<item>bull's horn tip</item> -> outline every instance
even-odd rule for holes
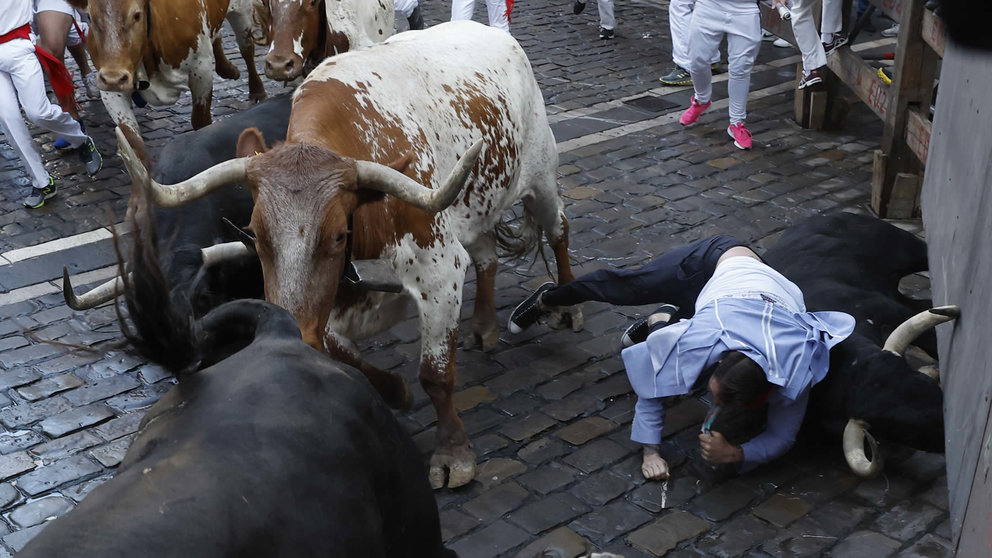
[[[961,310],[959,306],[955,305],[949,305],[945,306],[937,307],[931,309],[930,311],[935,314],[955,319],[960,317]]]
[[[78,299],[75,294],[71,282],[68,270],[66,266],[63,266],[63,295],[66,305],[75,310],[79,310],[78,305]]]

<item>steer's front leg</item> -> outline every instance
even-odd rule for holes
[[[429,479],[433,488],[437,489],[446,486],[453,488],[465,485],[472,481],[475,475],[476,457],[470,446],[463,424],[454,407],[453,392],[455,373],[455,354],[458,335],[456,327],[449,330],[442,352],[436,356],[429,355],[425,346],[420,367],[419,378],[422,386],[433,402],[437,415],[436,449],[430,461]]]
[[[192,68],[189,78],[189,83],[193,106],[191,118],[193,129],[199,129],[211,124],[212,78],[212,64],[210,59],[205,58]]]

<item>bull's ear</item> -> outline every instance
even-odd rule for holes
[[[393,169],[399,172],[403,173],[409,165],[413,162],[414,156],[412,151],[399,158],[389,163],[388,166]]]
[[[237,145],[236,153],[239,158],[244,157],[248,157],[262,153],[268,150],[262,132],[254,127],[246,129],[240,134]]]
[[[88,0],[68,0],[68,3],[75,8],[82,10],[86,10],[88,6]]]

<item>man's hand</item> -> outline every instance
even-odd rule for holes
[[[669,467],[666,461],[660,455],[657,451],[645,447],[642,465],[642,473],[647,480],[666,480],[669,476]]]
[[[709,434],[701,433],[699,436],[700,445],[702,450],[702,456],[704,460],[712,464],[717,465],[740,462],[744,460],[743,450],[739,447],[730,444],[720,432],[713,432]]]
[[[773,9],[776,8],[781,5],[781,6],[785,6],[787,5],[786,0],[772,0],[772,5]]]

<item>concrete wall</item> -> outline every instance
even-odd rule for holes
[[[992,425],[990,421],[990,396],[992,392],[992,341],[989,316],[992,312],[992,101],[992,54],[966,50],[950,43],[944,58],[922,198],[923,217],[928,245],[934,304],[956,304],[962,307],[962,316],[955,324],[938,327],[941,374],[945,395],[946,457],[952,524],[958,556],[992,556]]]

